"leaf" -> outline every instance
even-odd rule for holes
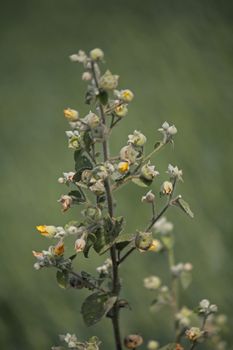
[[[121,234],[123,235],[119,235],[116,239],[115,241],[116,245],[116,248],[120,251],[122,250],[129,244],[134,240],[136,235],[134,234]]]
[[[162,142],[158,141],[157,141],[154,146],[154,150],[156,150],[161,146]]]
[[[176,348],[176,343],[170,343],[168,344],[158,350],[175,350]]]
[[[151,185],[152,181],[153,180],[147,180],[143,178],[134,178],[133,177],[132,182],[141,187],[147,187]]]
[[[105,90],[101,89],[99,91],[98,97],[101,103],[101,104],[106,105],[108,102],[108,94]]]
[[[189,204],[186,202],[181,198],[177,198],[173,203],[173,205],[180,207],[184,212],[192,218],[194,217],[194,215],[190,208]]]
[[[191,283],[192,281],[192,276],[191,272],[187,271],[182,271],[180,275],[180,279],[182,287],[185,289],[187,289]]]
[[[96,241],[94,245],[94,248],[97,253],[101,255],[105,253],[112,245],[120,233],[122,229],[123,225],[123,217],[114,218],[112,219],[108,216],[107,215],[104,219],[104,223],[102,227],[97,230],[96,235]]]
[[[88,258],[89,251],[92,246],[93,246],[96,241],[96,237],[93,233],[89,233],[87,238],[85,247],[83,253],[86,258]]]
[[[66,289],[68,287],[69,283],[69,273],[66,271],[62,271],[58,270],[56,274],[57,284],[58,282],[59,287],[63,288],[61,289]]]
[[[72,190],[74,191],[70,191],[68,194],[68,195],[73,197],[74,201],[76,204],[83,203],[86,201],[81,192],[77,190]]]
[[[92,143],[93,143],[92,139],[90,135],[89,131],[86,131],[83,136],[83,141],[85,146],[85,150],[88,152],[90,151]]]
[[[90,326],[95,324],[101,320],[113,306],[115,303],[117,299],[117,297],[111,297],[107,294],[94,293],[87,297],[82,305],[81,311],[84,321],[87,326]]]
[[[75,169],[78,173],[80,170],[84,171],[82,170],[88,169],[92,169],[93,167],[92,163],[88,157],[84,155],[80,154],[82,155],[80,155],[76,158],[75,165]]]

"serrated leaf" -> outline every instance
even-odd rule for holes
[[[104,317],[113,306],[117,299],[117,297],[111,297],[107,294],[94,293],[87,297],[82,305],[81,311],[84,321],[87,326],[90,326],[95,324],[100,321],[102,317]]]
[[[187,271],[182,271],[180,275],[180,279],[182,287],[185,289],[187,289],[191,283],[192,281],[192,276],[191,272]]]
[[[69,283],[69,273],[66,271],[62,271],[58,270],[56,274],[57,284],[58,282],[59,287],[63,288],[61,289],[66,289],[68,287]]]
[[[133,177],[132,182],[141,187],[147,187],[151,185],[152,181],[141,178],[134,178]]]
[[[170,343],[166,345],[159,349],[160,350],[175,350],[176,348],[176,343]]]
[[[190,208],[189,204],[186,202],[181,198],[177,198],[174,202],[173,204],[179,207],[188,215],[192,218],[194,217],[194,215]]]

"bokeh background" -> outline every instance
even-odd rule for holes
[[[157,130],[163,121],[174,122],[178,129],[174,150],[168,147],[155,159],[155,163],[162,174],[152,187],[156,192],[164,178],[168,162],[176,164],[183,169],[185,182],[178,189],[190,204],[196,216],[193,221],[174,208],[166,216],[174,222],[177,239],[176,251],[177,261],[191,261],[194,265],[193,283],[182,296],[182,302],[193,308],[204,296],[218,305],[220,310],[229,316],[229,331],[233,327],[232,270],[233,228],[232,204],[233,200],[232,171],[232,109],[233,66],[232,55],[232,1],[176,0],[119,1],[61,0],[10,0],[1,2],[0,23],[1,60],[0,69],[1,166],[0,177],[1,188],[0,301],[0,344],[2,349],[15,350],[45,350],[58,343],[58,333],[74,332],[83,339],[94,334],[99,336],[103,342],[103,349],[113,348],[111,328],[108,319],[87,330],[83,323],[80,314],[80,305],[87,291],[62,290],[57,286],[53,270],[34,271],[31,250],[47,248],[48,242],[36,233],[35,226],[42,223],[61,225],[77,217],[77,209],[72,209],[66,214],[62,214],[57,200],[65,189],[56,182],[62,171],[73,170],[72,152],[67,149],[67,141],[64,132],[68,127],[61,111],[68,106],[76,108],[83,114],[89,111],[83,100],[85,85],[81,80],[82,66],[69,63],[68,56],[80,49],[89,50],[94,47],[101,47],[105,52],[107,65],[113,72],[120,74],[120,86],[132,88],[136,97],[130,108],[130,113],[112,137],[112,152],[116,153],[126,142],[128,134],[135,129],[140,130],[148,136],[148,151],[159,138]],[[124,285],[124,297],[129,298],[133,311],[122,311],[122,333],[141,332],[147,340],[153,338],[163,343],[171,339],[171,323],[169,319],[169,309],[151,315],[148,308],[153,295],[142,287],[142,279],[152,273],[162,277],[167,270],[166,260],[162,256],[134,254],[121,269]],[[143,226],[148,218],[148,209],[139,202],[145,191],[132,184],[117,194],[119,202],[117,212],[126,216],[127,220],[126,230],[132,231]],[[103,263],[104,257],[97,257],[93,252],[91,261],[79,258],[77,268],[95,272],[95,265]],[[229,345],[232,340],[231,330],[228,335]]]

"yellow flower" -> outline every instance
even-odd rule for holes
[[[78,111],[75,110],[70,108],[66,108],[65,110],[64,108],[64,113],[65,119],[66,117],[69,121],[74,122],[78,120],[79,116],[79,115]]]
[[[115,113],[118,115],[116,116],[122,117],[126,116],[128,112],[128,109],[126,104],[121,104],[123,105],[120,105],[115,108]]]
[[[120,98],[125,102],[131,102],[133,100],[134,96],[133,92],[131,90],[127,89],[123,90],[120,93]]]
[[[56,233],[56,227],[54,226],[48,225],[50,226],[44,225],[38,225],[40,226],[36,226],[37,230],[41,233],[41,235],[51,238],[52,236],[53,238]]]
[[[65,242],[62,241],[58,242],[56,246],[52,247],[54,248],[53,250],[53,254],[57,256],[63,255],[64,253],[64,243]]]
[[[155,252],[159,252],[162,246],[159,240],[155,239],[152,241],[152,243],[148,250],[151,251]]]
[[[127,172],[128,172],[129,168],[129,163],[127,161],[123,161],[119,163],[118,166],[118,171],[123,174]]]

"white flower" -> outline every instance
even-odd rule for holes
[[[167,221],[166,217],[163,217],[157,221],[154,225],[155,232],[158,232],[162,234],[166,234],[172,231],[174,226],[171,222]]]
[[[95,61],[103,59],[104,55],[104,53],[101,49],[97,48],[96,48],[90,51],[90,58]]]
[[[163,142],[166,143],[170,141],[171,143],[172,141],[172,137],[177,133],[177,129],[176,129],[175,125],[171,125],[170,127],[169,123],[165,122],[161,125],[163,126],[157,130],[160,131],[163,135],[164,137]]]
[[[69,348],[76,348],[77,342],[77,338],[75,334],[72,335],[68,333],[63,337],[65,338],[63,338],[66,343],[67,343]]]
[[[181,169],[180,171],[176,165],[175,167],[170,164],[168,166],[167,174],[168,173],[170,178],[173,179],[171,178],[175,178],[179,180],[183,181],[182,177],[183,173]]]
[[[85,52],[81,50],[79,50],[78,54],[73,54],[69,56],[70,60],[73,62],[85,63],[87,59],[87,56]]]
[[[92,79],[92,74],[89,72],[84,72],[82,75],[82,80],[84,81],[88,81]]]
[[[155,195],[151,192],[153,191],[151,190],[145,194],[141,199],[142,202],[145,203],[153,203],[155,199]]]
[[[144,287],[151,290],[155,290],[159,288],[161,285],[161,281],[159,277],[155,276],[150,276],[144,279]]]
[[[130,165],[131,164],[135,163],[135,162],[137,158],[138,153],[131,144],[127,146],[124,146],[120,151],[120,156],[121,160],[126,161],[128,161]]]
[[[150,160],[148,163],[144,165],[141,169],[141,176],[147,180],[153,180],[153,178],[159,175],[159,172],[155,170],[155,166],[150,164]]]

